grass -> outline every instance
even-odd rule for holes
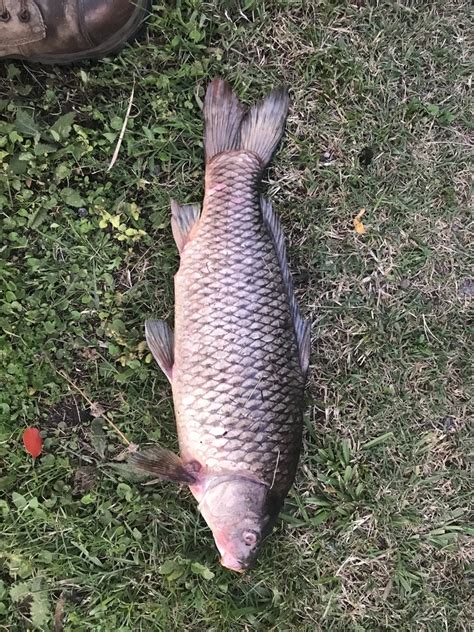
[[[113,59],[63,68],[3,63],[0,90],[1,225],[1,458],[0,630],[53,629],[69,631],[236,630],[373,630],[468,631],[473,623],[466,567],[473,554],[468,512],[472,499],[468,474],[471,336],[466,322],[472,296],[472,217],[469,213],[470,151],[469,4],[461,0],[352,2],[287,0],[231,3],[185,1],[154,7],[147,39]],[[178,260],[169,225],[169,198],[199,201],[203,188],[201,101],[210,76],[227,76],[247,103],[281,80],[291,87],[292,103],[286,138],[267,177],[267,188],[283,220],[301,306],[315,324],[302,464],[277,529],[254,571],[239,578],[219,567],[211,536],[188,493],[165,483],[144,488],[117,459],[124,447],[107,418],[135,443],[157,440],[169,448],[176,445],[170,390],[144,345],[143,322],[147,316],[173,317],[172,283]],[[20,434],[27,425],[38,425],[45,437],[43,455],[33,464],[23,451]],[[134,85],[135,92],[126,133],[116,165],[107,172]],[[354,232],[353,219],[362,207],[365,235]]]

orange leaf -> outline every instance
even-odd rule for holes
[[[42,439],[40,433],[38,429],[33,427],[29,427],[24,431],[23,436],[23,443],[26,450],[33,458],[37,457],[41,454],[42,450]]]
[[[366,230],[363,224],[360,220],[360,218],[364,215],[365,211],[365,208],[361,208],[359,212],[353,221],[355,231],[359,234],[365,234]]]

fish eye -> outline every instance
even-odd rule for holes
[[[250,547],[252,547],[256,545],[258,540],[258,536],[257,533],[251,530],[247,530],[243,532],[243,540],[246,545]]]

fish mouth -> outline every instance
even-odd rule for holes
[[[237,559],[231,555],[225,553],[221,556],[220,561],[221,565],[227,569],[231,570],[240,574],[244,573],[250,568],[250,564],[241,560]]]

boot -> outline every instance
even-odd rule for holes
[[[140,31],[151,4],[149,0],[0,0],[0,59],[5,58],[52,64],[63,64],[85,59],[98,58],[115,53],[119,50]]]

